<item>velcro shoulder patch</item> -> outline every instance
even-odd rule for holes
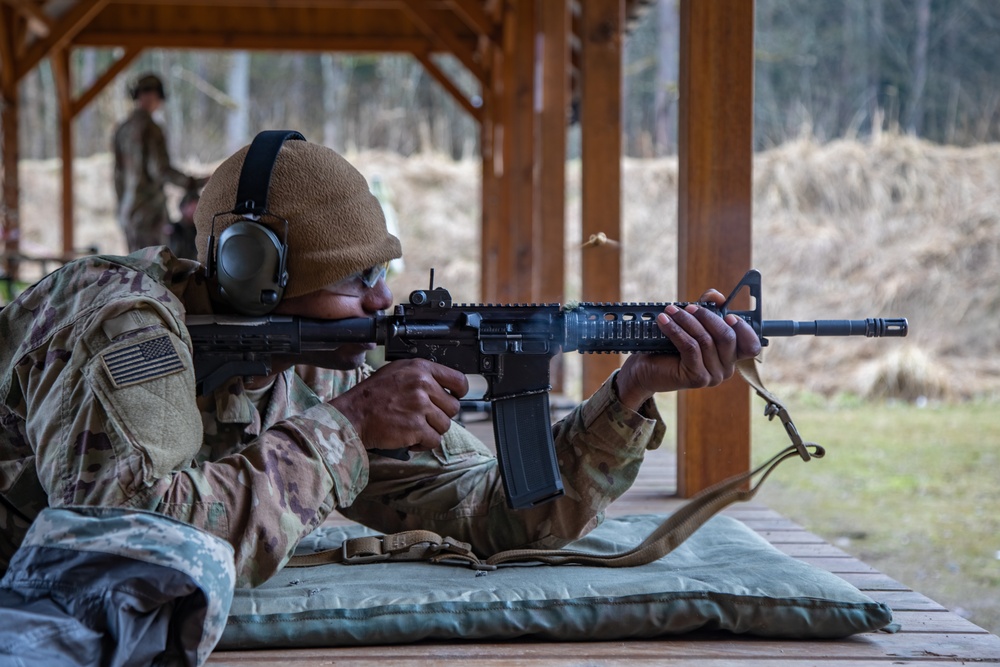
[[[185,370],[185,365],[169,335],[164,334],[153,338],[138,341],[104,352],[101,356],[103,364],[114,387],[120,388],[156,379]]]

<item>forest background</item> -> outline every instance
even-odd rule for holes
[[[1000,4],[992,0],[844,0],[829,3],[806,0],[756,0],[755,147],[769,148],[806,132],[821,141],[870,134],[873,129],[892,128],[938,143],[967,146],[999,139],[1000,130]],[[412,57],[401,55],[371,55],[149,50],[129,69],[132,74],[149,69],[165,76],[170,98],[163,120],[175,158],[213,163],[245,144],[256,128],[291,127],[341,152],[380,148],[406,155],[433,151],[459,159],[476,154],[479,129]],[[624,155],[636,157],[659,157],[676,153],[676,131],[678,14],[675,1],[661,0],[629,31],[624,62]],[[21,156],[29,160],[59,156],[56,86],[46,61],[21,84]],[[124,74],[77,117],[76,155],[85,156],[108,151],[110,127],[129,112]],[[78,89],[85,89],[117,56],[111,49],[80,49],[73,56]],[[472,78],[451,58],[442,58],[438,64],[467,90],[474,93]],[[579,142],[571,142],[569,158],[576,157]]]
[[[996,484],[1000,437],[1000,97],[1000,4],[994,0],[757,0],[754,131],[754,262],[764,275],[765,318],[811,319],[828,317],[907,316],[912,334],[904,341],[774,340],[766,355],[765,377],[791,405],[806,409],[797,419],[800,431],[829,447],[831,455],[808,471],[770,479],[764,501],[861,558],[995,633],[1000,631],[1000,491]],[[365,175],[382,183],[399,221],[407,264],[390,282],[398,298],[425,284],[429,267],[460,301],[478,300],[479,163],[477,126],[409,56],[150,50],[78,116],[74,137],[78,244],[116,253],[125,250],[114,216],[109,149],[112,129],[131,109],[125,86],[139,72],[154,71],[165,77],[169,98],[161,117],[176,164],[203,175],[262,128],[293,128],[348,155]],[[677,7],[671,0],[661,0],[630,30],[624,59],[623,210],[623,299],[630,300],[693,298],[676,293],[676,207]],[[22,247],[27,251],[60,249],[57,99],[47,61],[25,79],[21,89]],[[567,298],[579,297],[579,138],[576,126],[570,130],[567,196]],[[115,56],[110,50],[84,50],[74,53],[77,86],[85,88]],[[755,423],[754,456],[765,455],[779,445]],[[437,62],[468,90],[476,90],[461,66],[445,57]]]

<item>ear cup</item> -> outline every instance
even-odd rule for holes
[[[249,315],[264,315],[271,311],[281,299],[287,282],[284,258],[284,246],[275,233],[265,226],[251,220],[243,219],[226,228],[219,237],[214,266],[222,298],[233,306],[238,312]]]
[[[218,296],[243,315],[264,315],[273,310],[282,297],[288,280],[287,268],[287,251],[288,221],[270,212],[267,205],[270,181],[279,151],[286,140],[306,140],[299,132],[285,130],[261,131],[251,143],[242,166],[236,194],[236,206],[228,213],[240,218],[220,234],[216,244],[214,231],[215,219],[220,213],[213,216],[212,232],[208,241],[207,274],[218,279]],[[280,240],[272,229],[258,221],[265,218],[283,223],[285,237]]]

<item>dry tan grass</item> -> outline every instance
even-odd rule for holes
[[[955,393],[950,374],[943,366],[932,359],[923,350],[905,343],[895,347],[880,358],[862,366],[858,373],[858,384],[865,396],[871,398],[897,398],[912,401],[919,401],[923,399],[948,399],[953,397]]]
[[[837,141],[823,145],[804,138],[756,155],[754,191],[754,266],[763,272],[764,315],[770,319],[863,318],[873,316],[908,317],[912,329],[908,340],[772,339],[763,372],[770,382],[831,394],[845,392],[915,398],[962,398],[1000,390],[1000,144],[964,149],[932,145],[913,138],[882,134],[869,142]],[[394,154],[369,152],[349,156],[367,177],[380,176],[391,189],[400,220],[407,266],[391,283],[399,299],[427,282],[429,268],[436,268],[436,282],[449,287],[457,301],[479,300],[479,161],[458,162],[432,155],[403,158]],[[676,292],[677,159],[624,160],[623,300],[667,300],[695,298]],[[76,167],[78,246],[97,245],[104,252],[121,252],[124,246],[114,221],[109,159],[107,155],[78,160]],[[22,175],[24,239],[27,250],[59,248],[58,161],[23,163]],[[567,299],[579,298],[580,225],[579,165],[571,162],[568,170]],[[210,166],[183,165],[195,173],[208,173]]]
[[[767,281],[765,285],[765,318],[866,317],[871,315],[906,316],[912,327],[905,348],[892,341],[775,341],[772,356],[784,361],[776,365],[785,377],[800,370],[786,362],[789,357],[803,360],[806,368],[819,368],[824,379],[816,384],[821,391],[866,390],[864,372],[853,386],[843,384],[848,369],[856,379],[860,373],[853,362],[881,362],[884,365],[907,358],[934,368],[957,396],[996,390],[999,377],[991,363],[1000,352],[1000,145],[980,146],[972,149],[941,148],[908,137],[886,136],[871,144],[836,142],[822,146],[802,140],[759,156],[755,166],[755,258]],[[824,358],[817,363],[813,351],[820,350]],[[976,359],[984,363],[973,371]]]

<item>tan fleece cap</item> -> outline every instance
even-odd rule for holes
[[[342,156],[327,147],[301,140],[291,140],[284,143],[275,162],[267,198],[269,212],[288,221],[288,283],[284,293],[285,298],[300,296],[341,280],[355,273],[400,257],[402,253],[399,240],[388,232],[381,205],[371,192],[363,175]],[[240,173],[250,146],[246,146],[223,162],[213,174],[205,187],[195,214],[198,260],[206,264],[208,239],[212,232],[212,217],[219,213],[227,213],[235,207]],[[217,240],[223,230],[239,219],[233,215],[220,215],[215,222],[214,234]],[[269,217],[261,221],[281,239],[284,233],[283,224]]]

